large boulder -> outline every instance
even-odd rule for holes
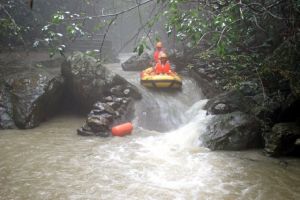
[[[118,124],[123,123],[129,121],[133,118],[133,108],[132,99],[124,97],[122,98],[113,96],[109,96],[104,98],[105,103],[99,101],[94,104],[92,109],[88,115],[86,122],[81,128],[77,129],[77,134],[84,136],[97,136],[106,137],[110,135],[109,131],[114,124]]]
[[[8,80],[10,87],[10,91],[12,100],[13,116],[16,125],[20,128],[32,128],[38,126],[40,123],[42,121],[53,113],[58,108],[59,102],[63,93],[63,79],[60,75],[51,72],[44,69],[37,69],[33,68],[33,69],[26,72],[14,74]]]
[[[209,100],[205,106],[205,109],[211,114],[225,114],[230,113],[236,111],[241,111],[246,113],[250,112],[254,103],[255,102],[248,98],[244,98],[243,94],[237,91],[230,91],[221,94]]]
[[[122,77],[114,73],[110,70],[104,66],[95,59],[80,52],[76,52],[68,57],[66,62],[62,66],[62,73],[66,81],[66,86],[71,94],[73,98],[79,105],[82,109],[83,112],[87,112],[91,109],[93,104],[97,101],[102,100],[105,96],[111,95],[112,91],[116,92],[121,93],[125,96],[135,99],[140,99],[141,95],[138,90],[135,86],[131,84]]]
[[[150,56],[147,52],[144,52],[144,53],[139,56],[140,55],[134,55],[128,59],[128,60],[123,63],[122,64],[122,69],[125,71],[141,71],[151,66],[151,62],[152,60]]]
[[[213,117],[211,122],[207,127],[207,131],[200,136],[200,138],[204,146],[212,150],[241,150],[258,147],[262,147],[262,138],[260,132],[260,126],[256,119],[249,115],[238,111],[232,113],[226,114],[217,115]]]
[[[0,66],[0,79],[2,80],[0,84],[0,128],[14,128],[15,124],[19,128],[32,128],[38,126],[40,122],[55,112],[59,106],[58,102],[60,102],[63,91],[63,79],[60,73],[60,66],[64,59],[62,57],[57,59],[53,59],[36,62],[26,62],[24,60],[16,60],[16,62],[12,62]]]
[[[0,129],[8,129],[16,127],[12,118],[13,113],[12,108],[11,100],[11,96],[7,87],[7,86],[4,81],[0,81]]]
[[[265,150],[269,155],[273,156],[277,156],[288,155],[292,153],[295,153],[295,151],[299,150],[300,146],[299,142],[300,138],[300,125],[296,123],[279,123],[274,125],[271,132],[265,133],[264,137],[265,143]]]

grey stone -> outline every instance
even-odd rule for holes
[[[265,133],[264,137],[265,143],[265,150],[269,155],[274,156],[279,156],[288,155],[294,151],[297,147],[297,142],[300,138],[300,128],[299,124],[295,123],[279,123],[274,125],[271,132]]]
[[[62,77],[60,75],[52,74],[51,72],[43,71],[35,71],[33,72],[27,72],[11,77],[11,90],[13,109],[13,117],[16,125],[20,128],[32,128],[37,126],[47,117],[54,113],[57,109],[63,93],[63,86],[64,82]]]
[[[92,132],[96,133],[97,132],[104,132],[108,130],[110,122],[109,124],[109,121],[107,119],[100,115],[101,116],[97,115],[93,115],[95,116],[89,116],[86,122],[89,127],[91,128]]]
[[[107,102],[107,104],[113,108],[115,110],[120,107],[120,103],[114,102]]]
[[[139,56],[138,55],[134,55],[128,59],[128,60],[123,63],[122,64],[122,69],[125,71],[141,71],[151,66],[151,62],[152,60],[150,56],[147,52],[145,52]]]
[[[111,106],[106,103],[98,102],[94,104],[93,107],[94,109],[99,110],[100,110],[107,113],[114,114],[115,111],[114,110]]]
[[[229,91],[231,92],[226,92],[219,95],[209,100],[205,106],[205,109],[211,114],[223,114],[230,113],[235,111],[239,111],[247,113],[251,111],[251,109],[255,103],[253,100],[244,97],[240,92],[236,91]]]
[[[85,112],[89,111],[95,102],[104,98],[111,93],[110,89],[118,85],[122,85],[122,87],[131,88],[133,91],[131,97],[135,99],[140,99],[141,95],[136,87],[131,84],[122,77],[114,73],[110,70],[96,61],[95,59],[80,52],[76,52],[68,57],[66,62],[62,65],[62,73],[66,81],[67,86],[75,100],[83,110]]]
[[[251,148],[262,147],[262,138],[261,134],[260,125],[256,120],[256,119],[247,114],[238,111],[231,113],[227,114],[223,114],[214,116],[211,122],[207,127],[207,131],[200,136],[204,146],[209,148],[213,150],[242,150]]]
[[[11,100],[11,96],[8,90],[8,89],[3,81],[0,81],[0,129],[8,129],[15,128],[15,125],[13,119],[12,120],[13,113]]]
[[[108,96],[103,99],[107,102],[109,102],[113,101],[113,97],[112,96]]]
[[[124,95],[128,96],[130,93],[131,92],[130,89],[125,89],[123,92]]]

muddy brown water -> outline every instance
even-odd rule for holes
[[[178,130],[168,133],[163,133],[136,128],[130,137],[118,138],[78,137],[74,130],[82,124],[85,119],[75,116],[59,116],[32,130],[8,130],[0,132],[0,199],[5,200],[9,199],[20,200],[28,199],[32,200],[47,199],[163,199],[269,199],[300,199],[300,161],[292,158],[281,160],[269,158],[262,155],[260,151],[228,152],[212,152],[204,148],[198,147],[192,143],[193,139],[186,139],[194,134],[188,135],[186,130]]]

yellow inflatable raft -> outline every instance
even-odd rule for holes
[[[180,89],[182,86],[182,80],[178,75],[176,72],[172,72],[169,74],[155,74],[152,67],[151,67],[141,72],[141,79],[140,81],[143,86],[151,88],[171,88]]]

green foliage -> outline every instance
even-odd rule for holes
[[[14,37],[20,34],[21,30],[21,28],[17,26],[17,28],[10,19],[6,18],[7,19],[0,19],[0,35],[1,39],[3,37],[7,37],[9,38]]]
[[[299,74],[300,68],[299,51],[300,24],[296,22],[300,20],[300,0],[295,0],[287,1],[273,0],[259,1],[261,0],[228,1],[224,0],[212,1],[204,1],[170,0],[164,15],[167,20],[165,28],[169,36],[175,37],[188,49],[194,49],[188,52],[200,52],[192,57],[204,64],[212,71],[216,72],[216,74],[211,74],[212,78],[220,81],[216,84],[222,85],[223,89],[241,88],[244,82],[251,80],[257,80],[259,76],[267,76],[267,74],[278,74],[285,79],[289,80],[293,79],[292,74]],[[284,49],[280,46],[292,37],[292,41]],[[269,59],[269,64],[265,64],[265,60],[270,54],[274,54]],[[192,62],[188,67],[195,66]]]
[[[164,13],[168,20],[168,23],[166,24],[166,28],[168,35],[175,34],[178,39],[183,42],[187,44],[188,47],[194,47],[200,45],[200,44],[206,35],[209,38],[206,45],[213,46],[217,46],[217,52],[221,55],[225,55],[229,51],[233,43],[239,42],[240,36],[241,34],[238,27],[236,27],[236,23],[240,20],[239,15],[239,10],[236,4],[232,4],[224,9],[216,11],[212,8],[208,10],[206,5],[200,3],[196,6],[185,9],[184,5],[188,4],[187,2],[182,0],[183,1],[170,1],[168,10]]]
[[[27,33],[30,29],[30,26],[25,26],[27,25],[23,24],[16,23],[16,20],[23,15],[28,14],[20,11],[22,10],[17,10],[19,3],[20,2],[6,1],[2,1],[0,4],[0,46],[7,46],[11,47],[15,45],[16,44],[20,44],[20,43],[24,45],[24,40],[23,35]],[[29,19],[31,17],[27,15]]]
[[[134,49],[134,52],[138,53],[139,56],[143,53],[145,49],[151,50],[149,49],[151,49],[147,44],[146,40],[144,39],[142,39]]]
[[[50,57],[51,57],[58,53],[63,56],[66,47],[66,43],[65,45],[63,41],[74,40],[78,37],[81,37],[86,35],[86,31],[85,33],[82,28],[83,24],[79,22],[75,22],[69,23],[72,19],[76,17],[80,17],[80,15],[78,14],[72,14],[68,11],[63,12],[61,11],[57,11],[56,13],[52,15],[50,22],[41,29],[44,35],[44,38],[40,40],[36,40],[33,45],[33,47],[37,47],[42,44],[48,47],[49,49],[49,53]],[[56,31],[61,29],[61,32]]]
[[[23,1],[18,1],[4,0],[0,2],[0,46],[17,46],[26,44],[27,49],[32,43],[33,47],[46,46],[48,47],[51,55],[58,53],[62,54],[65,47],[75,39],[81,37],[88,37],[95,32],[99,31],[103,27],[107,24],[100,20],[97,24],[97,27],[85,30],[85,24],[91,19],[85,14],[81,12],[82,8],[89,8],[94,6],[95,1],[87,0],[83,1],[79,0],[64,0],[66,1],[54,0],[50,1],[42,0],[38,3],[35,4],[32,10],[29,8],[28,4]]]
[[[213,76],[216,82],[216,84],[220,86],[223,90],[239,89],[244,86],[244,82],[249,82],[257,78],[256,69],[260,66],[257,62],[258,58],[257,59],[257,54],[228,54],[221,57],[217,55],[217,49],[209,51],[204,51],[196,54],[195,58],[202,61],[204,65],[208,67],[207,70],[213,72]],[[207,73],[210,74],[210,72]],[[258,84],[253,84],[256,85]]]

